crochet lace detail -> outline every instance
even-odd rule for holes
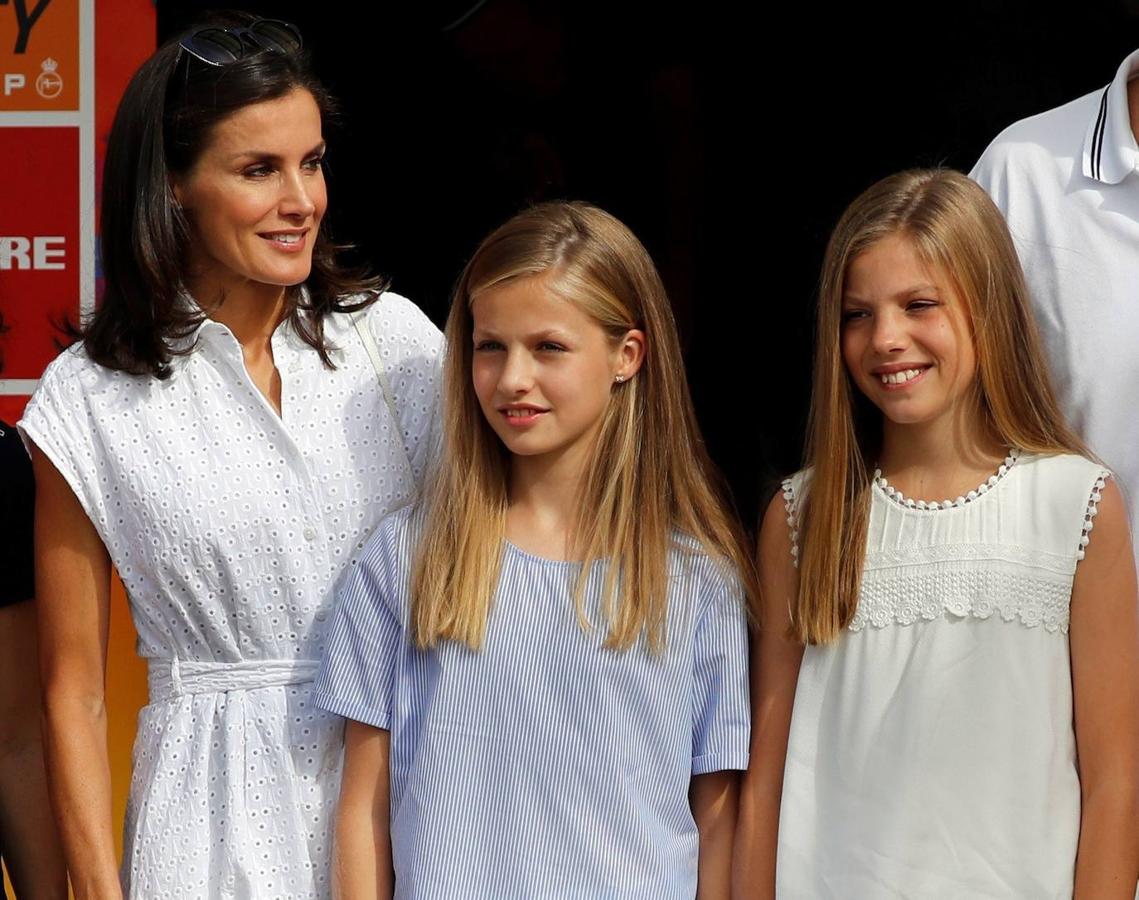
[[[1097,478],[1090,495],[1085,514],[1080,541],[1076,557],[1078,561],[1084,559],[1086,546],[1090,543],[1090,533],[1093,528],[1094,519],[1098,514],[1098,504],[1102,497],[1102,492],[1111,473],[1104,469]]]
[[[985,619],[997,615],[1006,622],[1018,621],[1027,627],[1043,627],[1047,632],[1067,634],[1069,626],[1070,579],[1051,579],[1016,571],[986,568],[973,570],[948,569],[883,577],[864,576],[858,608],[848,628],[858,632],[868,625],[878,628],[896,624],[909,625],[921,621],[931,621],[944,615]]]
[[[791,478],[785,478],[782,482],[782,490],[785,509],[787,513],[787,524],[790,530],[791,551],[794,567],[798,567],[798,555],[799,551],[798,542],[798,508]]]

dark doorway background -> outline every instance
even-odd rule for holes
[[[988,142],[1009,123],[1106,85],[1127,53],[1139,46],[1139,0],[1052,4],[1024,0],[933,4],[783,4],[771,10],[704,4],[565,2],[422,0],[403,4],[232,2],[227,5],[298,24],[320,74],[343,104],[343,123],[332,132],[328,158],[333,230],[442,324],[453,280],[481,237],[525,203],[552,198],[589,199],[619,216],[640,236],[657,261],[676,308],[699,416],[712,455],[726,475],[744,522],[754,527],[759,507],[778,478],[798,467],[808,399],[813,290],[827,233],[846,203],[878,177],[915,165],[945,165],[968,171]],[[221,4],[158,1],[159,41],[172,36]]]

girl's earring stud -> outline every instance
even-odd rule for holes
[[[619,374],[615,376],[615,380],[617,383],[621,383],[625,381],[625,376],[620,374]]]

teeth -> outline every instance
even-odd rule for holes
[[[538,410],[532,409],[508,409],[506,413],[508,417],[525,417],[538,412]]]
[[[290,244],[298,242],[301,238],[301,234],[276,234],[269,237],[273,241],[286,244]]]
[[[894,373],[882,374],[880,377],[883,384],[898,384],[905,383],[915,378],[920,375],[922,370],[912,369]]]

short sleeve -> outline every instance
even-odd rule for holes
[[[696,775],[725,770],[744,770],[748,766],[750,739],[750,711],[747,623],[742,585],[734,581],[728,586],[722,586],[708,603],[697,624],[694,640],[694,672],[692,774]]]
[[[33,476],[29,459],[14,428],[0,421],[0,574],[0,607],[31,599],[34,591],[32,530],[33,526],[34,492]]]
[[[421,486],[427,471],[436,458],[441,447],[440,414],[443,354],[443,337],[440,331],[414,303],[398,294],[387,292],[369,309],[367,321],[380,350],[382,363],[386,368],[400,421],[400,428],[417,486]]]
[[[404,617],[396,613],[400,597],[406,593],[407,567],[401,563],[406,556],[397,537],[398,530],[392,520],[402,515],[398,513],[381,524],[356,563],[351,567],[337,595],[335,616],[314,685],[312,700],[315,705],[329,712],[383,729],[390,728],[400,659],[405,647]]]
[[[72,348],[62,353],[45,371],[18,424],[18,430],[26,445],[34,444],[52,463],[68,483],[89,518],[100,533],[104,534],[106,519],[104,499],[99,486],[99,468],[91,426],[90,410],[81,381],[83,359],[80,348]]]

